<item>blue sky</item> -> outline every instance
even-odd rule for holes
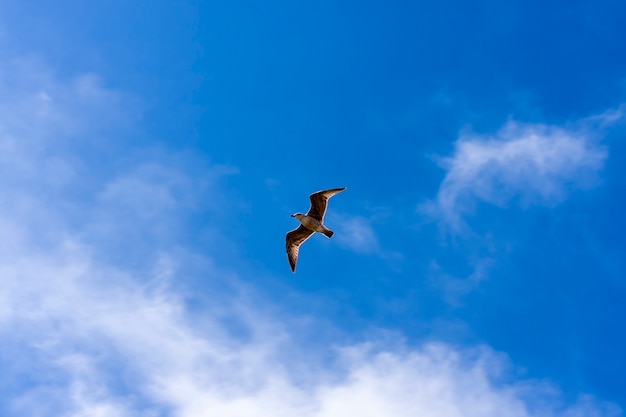
[[[622,416],[626,405],[626,274],[623,199],[626,189],[626,53],[626,4],[619,1],[340,2],[156,1],[26,1],[0,1],[0,361],[0,413],[7,416],[390,416]],[[284,251],[284,234],[298,224],[289,214],[307,210],[311,191],[342,186],[349,188],[331,200],[325,223],[336,232],[332,240],[316,235],[302,246],[296,275],[291,273]]]

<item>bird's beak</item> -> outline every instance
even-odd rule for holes
[[[293,214],[291,215],[289,216],[291,217],[295,217],[295,215]]]

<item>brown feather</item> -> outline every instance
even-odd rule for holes
[[[307,240],[314,232],[314,231],[308,229],[301,224],[299,227],[291,231],[286,234],[286,248],[288,260],[291,268],[292,272],[295,272],[296,264],[298,256],[299,248],[300,244]]]
[[[345,186],[341,188],[337,188],[320,191],[314,193],[310,195],[310,199],[311,203],[310,208],[307,215],[316,219],[322,222],[326,211],[328,199],[341,191],[345,190]]]

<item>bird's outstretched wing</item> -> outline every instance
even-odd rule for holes
[[[347,188],[343,187],[341,188],[337,188],[320,191],[314,193],[310,195],[310,199],[311,203],[310,208],[307,215],[316,219],[322,222],[326,211],[327,204],[327,200],[331,197]]]
[[[299,246],[311,236],[314,232],[306,228],[302,224],[299,227],[291,231],[286,234],[286,250],[288,259],[292,272],[295,272],[296,264],[299,250]]]

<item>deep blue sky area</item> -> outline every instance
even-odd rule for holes
[[[260,335],[273,342],[291,340],[288,357],[317,357],[329,374],[344,372],[333,350],[341,345],[375,344],[382,351],[417,351],[429,343],[441,343],[460,353],[483,345],[502,357],[512,370],[505,379],[549,382],[563,395],[549,414],[534,413],[530,399],[524,415],[560,416],[586,396],[614,408],[596,415],[621,416],[626,405],[626,222],[623,215],[626,178],[626,3],[622,1],[334,1],[123,1],[0,1],[0,111],[0,144],[6,212],[0,211],[0,223],[35,231],[20,258],[6,248],[22,248],[7,236],[5,259],[47,259],[44,251],[69,250],[61,259],[79,259],[66,243],[75,238],[102,267],[87,280],[104,301],[117,291],[148,298],[149,310],[172,320],[173,335],[189,334],[210,345],[214,328],[232,339],[221,347],[249,353]],[[123,365],[142,350],[129,341],[93,350],[88,328],[39,340],[40,328],[74,329],[74,320],[44,308],[36,321],[15,303],[1,319],[2,334],[25,323],[39,323],[0,354],[0,367],[17,379],[14,385],[0,384],[6,415],[28,415],[30,408],[15,399],[28,390],[52,399],[55,385],[31,376],[51,363],[69,363],[61,340],[70,340],[67,350],[88,358],[72,378],[50,377],[61,387],[75,387],[78,374],[110,393],[109,415],[205,415],[164,395],[144,371]],[[291,273],[284,254],[285,233],[298,225],[289,214],[307,211],[311,192],[332,187],[348,187],[330,201],[325,223],[336,232],[332,240],[316,234],[301,247],[296,274]],[[305,379],[316,373],[284,360],[266,366]],[[28,285],[28,296],[7,292],[6,299],[41,300],[39,284]],[[64,299],[86,288],[60,293],[56,302],[32,301],[34,306],[65,305]],[[24,344],[23,363],[34,357],[32,366],[8,365]],[[113,340],[125,331],[107,323],[104,339]],[[31,282],[18,263],[6,269]],[[289,317],[288,323],[263,321],[272,316]],[[128,388],[146,377],[145,391]],[[49,410],[69,410],[50,399]],[[23,209],[36,201],[48,210]],[[217,371],[197,380],[220,380]],[[137,332],[146,340],[157,340],[156,334]],[[118,303],[97,311],[117,311]]]

